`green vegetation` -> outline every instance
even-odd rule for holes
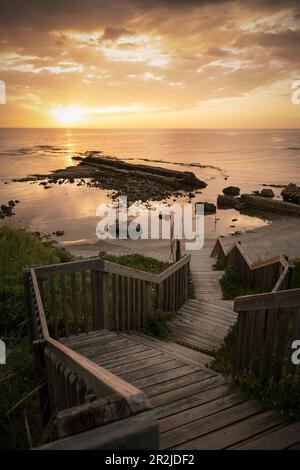
[[[225,270],[220,282],[222,288],[223,296],[224,300],[231,300],[239,296],[248,295],[258,293],[255,289],[250,288],[245,280],[242,278],[240,273],[236,267],[232,266],[228,266]]]
[[[36,376],[32,351],[28,335],[27,321],[25,311],[22,272],[22,267],[39,264],[48,264],[69,261],[73,258],[64,250],[54,247],[49,243],[44,243],[37,237],[25,231],[4,225],[0,230],[0,338],[5,341],[7,350],[7,364],[0,367],[0,447],[7,449],[23,449],[29,447],[32,441],[34,446],[40,443],[41,423],[38,398],[39,380]]]
[[[146,326],[145,333],[151,336],[154,336],[160,339],[168,339],[170,332],[168,325],[168,321],[172,319],[175,314],[170,312],[164,312],[160,310],[155,310],[150,313]]]
[[[72,256],[66,251],[60,248],[54,247],[49,243],[43,243],[39,238],[32,234],[22,230],[7,226],[0,227],[0,309],[1,313],[0,322],[0,335],[5,335],[18,332],[22,337],[23,332],[19,330],[24,328],[26,321],[24,314],[24,298],[22,274],[23,267],[41,264],[48,264],[64,262],[72,260]]]
[[[296,371],[296,374],[292,377],[287,375],[282,378],[279,383],[275,383],[272,378],[262,382],[258,374],[258,368],[253,368],[253,370],[245,371],[234,379],[239,386],[243,399],[255,399],[260,400],[266,409],[270,409],[275,408],[280,410],[284,414],[294,419],[300,419],[300,371]],[[223,344],[216,353],[211,368],[229,377],[234,377],[235,352],[236,348],[236,327],[234,326],[225,338]]]
[[[172,264],[167,262],[162,261],[136,253],[134,254],[119,256],[113,255],[109,255],[105,253],[100,253],[100,255],[103,259],[125,266],[131,267],[137,269],[155,274],[159,274],[169,267]]]
[[[215,352],[213,363],[212,361],[211,367],[215,370],[227,376],[232,376],[233,372],[235,354],[236,340],[236,326],[233,326],[230,330],[227,335],[224,339],[223,343],[219,349]]]
[[[291,261],[291,264],[294,264],[295,268],[294,267],[293,280],[293,288],[300,288],[300,259],[298,258]]]

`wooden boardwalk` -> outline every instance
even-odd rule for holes
[[[223,271],[217,271],[212,268],[216,262],[215,258],[211,258],[210,255],[216,240],[209,240],[203,249],[196,252],[192,252],[190,267],[195,295],[195,299],[188,300],[180,309],[175,319],[171,321],[169,325],[172,335],[172,339],[180,344],[188,346],[200,351],[204,351],[210,353],[219,348],[232,325],[236,322],[237,315],[233,310],[233,301],[226,301],[222,300],[222,293],[219,281],[223,274]]]
[[[66,345],[144,391],[154,409],[159,422],[161,449],[271,449],[300,448],[300,423],[289,423],[286,418],[276,411],[263,411],[256,401],[243,401],[227,379],[205,366],[209,357],[201,353],[170,342],[164,342],[138,333],[132,334],[118,333],[106,330],[102,330],[60,340]]]

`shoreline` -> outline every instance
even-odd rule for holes
[[[252,261],[264,260],[279,255],[286,255],[291,259],[300,257],[300,244],[299,240],[300,226],[300,218],[298,217],[270,214],[271,223],[262,227],[258,227],[242,232],[238,235],[229,235],[222,237],[225,246],[229,249],[235,241],[240,241],[248,254]],[[62,246],[75,255],[84,257],[95,256],[101,251],[115,255],[138,253],[165,261],[170,261],[171,257],[171,245],[170,240],[100,240],[95,243],[76,242],[63,243]],[[212,235],[210,236],[205,236],[204,247],[212,244],[217,237]],[[183,252],[186,252],[183,245],[182,247]],[[182,240],[182,245],[184,244],[184,240]]]

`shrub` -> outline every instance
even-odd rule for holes
[[[150,313],[146,325],[145,333],[158,338],[163,339],[167,339],[170,333],[168,325],[168,321],[172,319],[175,314],[168,312],[164,312],[160,310],[155,310]]]
[[[135,268],[144,271],[153,273],[158,274],[162,272],[172,264],[167,262],[158,260],[154,258],[145,256],[137,253],[126,255],[119,256],[113,255],[109,255],[105,253],[98,254],[104,259],[121,265]]]
[[[242,278],[240,273],[236,267],[232,266],[228,266],[225,271],[221,279],[220,278],[220,283],[222,288],[223,296],[224,300],[231,300],[239,296],[248,295],[258,293],[255,289],[250,288],[245,280]]]

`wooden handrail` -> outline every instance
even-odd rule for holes
[[[228,263],[232,265],[236,265],[237,268],[242,268],[234,256],[234,251],[237,251],[247,267],[248,272],[243,269],[243,274],[246,279],[252,287],[261,288],[265,289],[267,281],[268,291],[276,291],[283,287],[284,288],[289,288],[291,284],[291,279],[289,275],[291,267],[285,257],[281,255],[270,258],[260,262],[253,262],[248,255],[243,249],[240,242],[235,242],[230,248],[226,250],[225,246],[220,236],[217,240],[211,253],[211,257],[217,257],[221,263],[225,268]],[[256,273],[261,272],[265,267],[266,278],[256,280]],[[270,285],[274,276],[276,279],[275,285]],[[283,271],[279,273],[276,265],[280,266]],[[286,280],[288,280],[289,285],[284,285]],[[271,274],[270,270],[273,266],[273,271]]]
[[[77,377],[85,383],[87,389],[92,389],[97,398],[109,395],[115,395],[126,400],[132,413],[135,414],[150,408],[149,402],[142,391],[107,370],[94,362],[63,344],[50,337],[49,336],[46,340],[47,345],[53,349],[63,363],[76,373]]]
[[[292,289],[235,298],[234,309],[239,314],[236,329],[235,369],[233,374],[238,378],[250,370],[252,380],[264,383],[268,380],[277,383],[283,379],[293,377],[296,372],[296,366],[292,361],[293,341],[300,338],[300,289]]]
[[[174,263],[160,274],[154,274],[134,268],[125,266],[109,261],[104,260],[100,258],[95,258],[86,260],[69,262],[51,265],[34,267],[35,274],[38,279],[57,274],[77,272],[85,269],[91,269],[96,271],[107,272],[130,277],[133,278],[156,284],[160,284],[162,282],[184,265],[190,262],[191,255],[186,254],[178,261]]]
[[[238,297],[234,300],[234,311],[238,312],[259,310],[279,308],[289,308],[296,307],[300,306],[300,289],[291,289],[289,290],[258,294],[254,295],[250,295]]]
[[[35,299],[38,312],[38,316],[40,323],[41,327],[42,339],[48,338],[49,334],[47,322],[45,315],[43,304],[41,297],[35,272],[33,268],[30,269],[31,278],[33,286]]]

